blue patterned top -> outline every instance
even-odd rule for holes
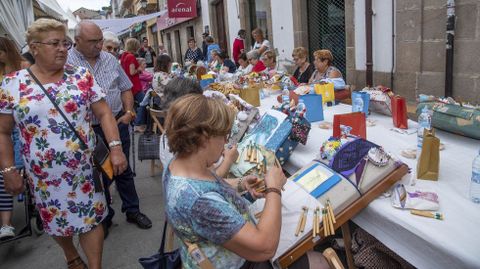
[[[198,244],[203,253],[209,258],[215,268],[240,268],[246,260],[221,246],[231,239],[244,225],[248,221],[253,222],[248,209],[249,202],[241,197],[237,193],[227,182],[217,177],[216,181],[193,179],[171,175],[167,165],[164,176],[166,199],[166,211],[169,222],[175,230],[176,235],[182,240]],[[199,268],[188,252],[184,243],[180,243],[181,249],[181,258],[185,269]]]

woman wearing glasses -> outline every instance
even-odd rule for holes
[[[108,52],[110,53],[117,58],[118,58],[118,52],[120,44],[120,42],[118,38],[113,32],[108,32],[108,31],[103,33],[103,39],[104,37],[103,46],[103,50]]]
[[[296,69],[293,75],[297,80],[300,83],[308,83],[309,80],[313,73],[315,69],[314,65],[313,65],[309,63],[307,58],[308,54],[307,50],[303,47],[298,47],[294,49],[292,53],[292,57],[294,61],[297,68]]]
[[[0,91],[0,168],[5,180],[5,189],[13,195],[24,191],[23,180],[15,169],[12,143],[10,134],[15,125],[21,130],[20,139],[26,172],[30,179],[29,184],[34,194],[37,208],[40,213],[45,231],[54,238],[63,251],[69,268],[78,269],[87,267],[80,257],[72,241],[72,236],[78,235],[81,246],[88,260],[88,269],[101,268],[101,260],[103,244],[103,230],[100,224],[107,214],[105,199],[101,184],[94,178],[91,158],[95,142],[94,132],[90,123],[92,113],[99,120],[110,147],[110,156],[115,175],[127,169],[127,162],[122,150],[117,127],[112,114],[104,98],[104,93],[88,70],[82,67],[66,65],[67,51],[73,44],[66,39],[66,26],[56,20],[46,19],[38,19],[27,29],[26,38],[35,61],[29,70],[24,69],[12,74],[5,76]],[[58,110],[61,110],[76,131],[75,133]],[[58,107],[56,107],[45,93],[42,86]]]

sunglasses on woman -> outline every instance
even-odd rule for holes
[[[118,47],[108,46],[106,46],[106,49],[109,51],[117,52],[118,51]]]

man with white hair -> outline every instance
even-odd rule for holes
[[[67,63],[75,65],[87,67],[93,75],[98,84],[105,90],[106,96],[106,100],[114,115],[117,121],[123,152],[129,161],[130,143],[129,124],[135,117],[133,106],[132,84],[116,58],[110,54],[102,50],[104,39],[101,29],[95,23],[87,21],[82,21],[76,26],[74,40],[75,38],[76,47],[69,50]],[[127,221],[137,224],[141,229],[149,229],[152,225],[150,219],[139,210],[139,199],[135,188],[133,172],[128,164],[128,168],[120,175],[114,177],[118,191],[122,201],[122,212],[126,213]],[[104,177],[105,193],[107,200],[109,209],[109,213],[104,222],[105,236],[108,234],[108,229],[111,225],[114,212],[110,205],[110,195],[108,187],[112,182]],[[92,125],[96,134],[100,135],[105,140],[104,134],[95,118]]]

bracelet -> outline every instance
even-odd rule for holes
[[[242,185],[244,178],[245,177],[242,177],[238,180],[237,185],[237,191],[239,192],[243,192],[244,190],[243,186]]]
[[[119,140],[115,140],[111,141],[108,145],[110,149],[111,148],[117,146],[121,146],[122,144],[123,143]]]
[[[12,171],[16,170],[16,166],[12,166],[5,168],[1,170],[0,169],[0,174],[2,174],[2,175],[6,173],[12,172]]]
[[[136,113],[130,110],[126,110],[128,111],[124,112],[130,114],[133,119],[137,118],[136,117]]]
[[[280,190],[276,188],[266,188],[264,192],[265,194],[265,195],[272,192],[275,193],[276,193],[281,197],[282,195]]]

